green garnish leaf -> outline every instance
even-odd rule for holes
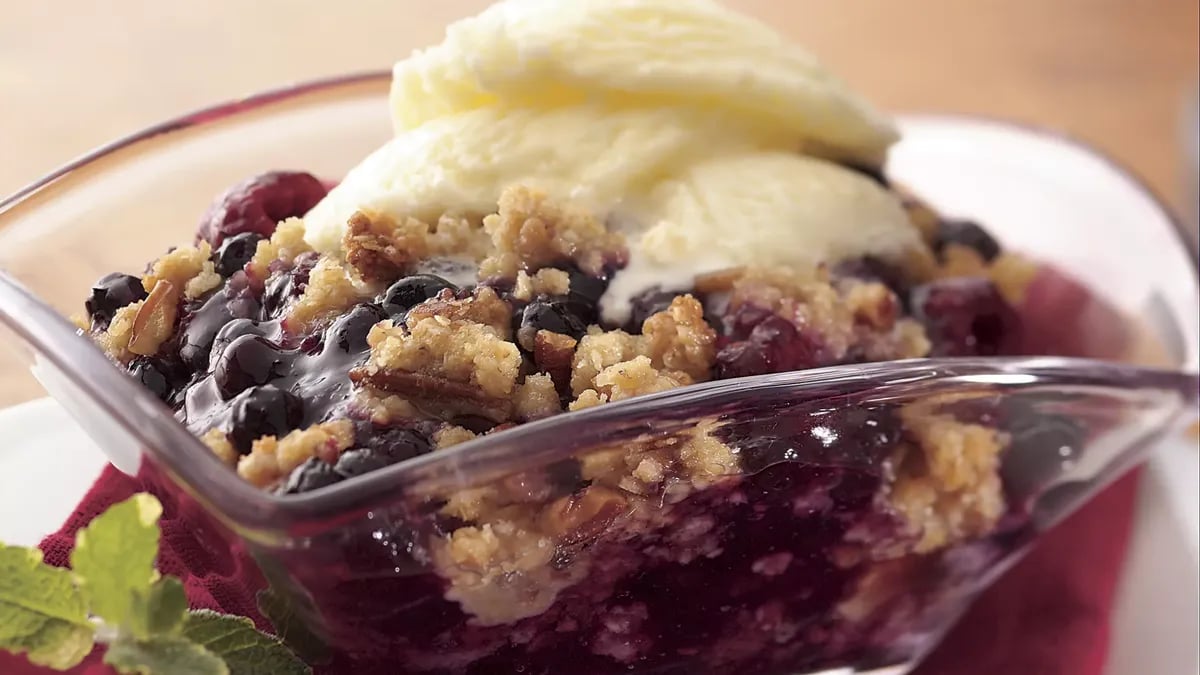
[[[276,635],[295,653],[308,663],[321,663],[328,660],[328,649],[321,640],[300,617],[295,606],[295,595],[287,596],[277,592],[272,587],[257,592],[257,605],[265,617],[272,623]]]
[[[146,598],[157,575],[154,566],[160,534],[157,523],[162,511],[161,503],[149,494],[139,493],[111,507],[78,532],[70,560],[77,584],[91,613],[113,627],[130,625],[139,597]]]
[[[222,658],[229,669],[230,675],[253,675],[261,673],[270,673],[274,675],[307,675],[312,670],[299,659],[278,639],[258,631],[248,618],[222,614],[208,610],[198,610],[189,613],[183,627],[183,636]]]
[[[103,661],[125,675],[230,675],[230,670],[220,657],[201,646],[181,636],[164,635],[147,640],[139,640],[131,638],[119,638],[110,644]]]
[[[0,649],[25,654],[32,663],[57,669],[64,670],[81,662],[93,648],[94,627],[89,623],[83,599],[73,585],[70,571],[45,564],[40,550],[0,544]]]
[[[188,603],[182,582],[176,577],[164,577],[153,583],[147,592],[137,594],[134,611],[130,620],[130,631],[136,639],[145,639],[158,635],[167,635],[176,633],[183,624],[188,610]]]

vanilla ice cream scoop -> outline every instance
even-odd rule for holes
[[[606,319],[620,321],[627,315],[630,298],[647,288],[686,289],[697,274],[748,264],[804,264],[867,255],[892,257],[917,244],[919,238],[894,197],[870,179],[835,162],[878,167],[897,136],[891,124],[834,78],[810,55],[764,25],[706,0],[507,0],[448,28],[444,42],[395,65],[391,97],[395,137],[361,163],[305,218],[308,242],[322,252],[337,253],[347,218],[358,209],[433,219],[445,211],[487,214],[506,187],[523,183],[592,209],[622,229],[631,248],[628,266],[617,273],[601,303]]]

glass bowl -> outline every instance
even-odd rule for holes
[[[304,656],[328,672],[580,672],[905,673],[921,660],[970,602],[1043,532],[1140,459],[1159,438],[1196,414],[1197,270],[1169,214],[1137,181],[1094,151],[1051,134],[994,121],[930,116],[903,117],[906,137],[893,154],[888,173],[946,212],[984,221],[1010,247],[1027,252],[1084,282],[1058,306],[1048,351],[1110,360],[1058,357],[938,359],[843,366],[703,384],[550,418],[424,456],[314,493],[284,498],[256,490],[228,470],[154,398],[113,365],[61,315],[78,312],[91,281],[112,270],[135,271],[171,245],[188,240],[208,201],[231,183],[264,170],[289,167],[337,178],[388,136],[386,73],[302,85],[217,107],[147,130],[75,162],[0,204],[0,322],[13,349],[0,364],[0,405],[51,393],[120,467],[145,478],[172,512],[184,515],[210,547],[230,551],[241,582],[252,579],[263,612]],[[947,476],[893,452],[917,430],[948,421],[989,429],[1008,446],[994,466],[958,445],[949,458],[966,472]],[[630,457],[667,472],[656,480],[627,483]],[[467,528],[462,513],[482,504],[507,516]]]

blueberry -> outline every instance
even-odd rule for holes
[[[90,296],[85,302],[85,307],[94,325],[103,328],[107,327],[116,311],[121,308],[148,297],[139,277],[125,274],[113,273],[100,278],[92,287]]]
[[[225,349],[236,339],[246,335],[265,336],[267,332],[258,322],[248,319],[239,318],[230,320],[218,329],[211,341],[211,347],[209,357],[209,363],[217,363]]]
[[[227,278],[243,268],[254,256],[258,242],[263,240],[262,236],[253,232],[243,232],[225,239],[215,253],[215,263],[216,271],[223,277]]]
[[[367,349],[367,335],[375,324],[389,317],[379,305],[368,303],[364,303],[356,306],[333,322],[327,330],[325,341],[327,349],[335,348],[347,353],[355,353]]]
[[[380,432],[371,431],[363,447],[356,448],[342,453],[335,467],[338,473],[346,477],[358,476],[430,452],[432,448],[429,442],[419,433],[411,429],[394,427]]]
[[[257,335],[242,335],[232,340],[222,351],[213,368],[214,380],[222,396],[227,400],[242,391],[254,386],[268,383],[272,380],[287,374],[291,365],[290,353],[286,353],[267,340]]]
[[[346,478],[358,476],[383,468],[392,464],[388,457],[367,448],[359,448],[346,451],[339,457],[335,468],[336,472]]]
[[[574,312],[582,319],[589,324],[597,323],[599,316],[599,303],[608,286],[608,279],[591,275],[576,268],[567,269],[570,283],[568,297]]]
[[[634,297],[631,301],[631,315],[627,328],[630,333],[641,334],[643,323],[652,315],[667,309],[678,294],[674,292],[663,291],[657,288],[653,288]]]
[[[527,350],[532,350],[536,333],[541,330],[567,335],[577,339],[583,336],[586,332],[588,324],[573,312],[569,301],[563,298],[533,300],[523,308],[517,331],[518,342]]]
[[[250,389],[237,396],[232,402],[229,426],[226,430],[236,448],[243,453],[248,452],[253,441],[263,436],[275,436],[280,437],[298,426],[303,420],[303,403],[301,399],[290,392],[269,384]]]
[[[459,289],[453,284],[442,277],[426,274],[406,277],[396,282],[386,290],[380,301],[383,308],[389,315],[395,316],[406,312],[413,307],[434,297],[442,290],[448,288],[457,293]]]
[[[282,494],[301,494],[337,483],[343,478],[330,464],[315,457],[311,457],[291,472],[282,490]]]
[[[992,356],[1010,353],[1020,342],[1020,325],[1018,316],[989,280],[981,278],[963,277],[935,281],[913,289],[909,298],[913,315],[924,323],[932,345],[931,353],[936,356]]]
[[[263,294],[262,305],[263,319],[277,318],[293,298],[300,296],[307,287],[311,272],[319,258],[316,253],[306,253],[296,258],[291,269],[275,273],[267,280]]]
[[[134,378],[161,400],[167,401],[173,392],[169,379],[162,368],[155,360],[145,357],[140,357],[133,360],[129,365],[129,371]]]
[[[934,250],[941,254],[947,244],[963,245],[975,250],[985,261],[991,261],[1000,254],[1001,248],[998,242],[983,228],[974,222],[957,220],[947,220],[940,222],[934,241]]]

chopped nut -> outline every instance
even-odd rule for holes
[[[128,351],[140,355],[153,355],[159,348],[173,333],[178,312],[180,294],[177,286],[165,279],[157,282],[146,299],[142,302],[135,315],[129,333]]]
[[[534,362],[537,368],[551,377],[555,386],[565,391],[569,385],[575,351],[578,341],[569,336],[545,330],[539,330],[535,336],[534,345]]]
[[[593,539],[598,536],[616,520],[624,511],[627,504],[626,500],[619,492],[603,487],[594,485],[584,489],[580,494],[563,497],[550,504],[543,513],[539,521],[541,530],[567,544],[573,544]]]
[[[445,289],[437,296],[410,309],[406,318],[406,323],[410,328],[422,320],[436,316],[451,320],[469,321],[487,326],[493,329],[498,336],[507,340],[511,336],[512,308],[490,286],[480,286],[475,289],[471,297],[459,300],[455,299],[451,289]]]
[[[366,280],[372,282],[390,283],[410,271],[414,263],[428,256],[429,225],[412,218],[397,220],[378,214],[357,212],[349,218],[342,242],[347,262]]]
[[[514,391],[521,362],[520,350],[515,345],[502,339],[493,328],[479,323],[434,316],[418,320],[405,327],[395,326],[388,320],[373,327],[367,337],[372,350],[367,373],[419,373],[454,383],[475,385],[484,396],[497,398],[509,396]],[[403,394],[403,391],[381,387],[385,390]]]

